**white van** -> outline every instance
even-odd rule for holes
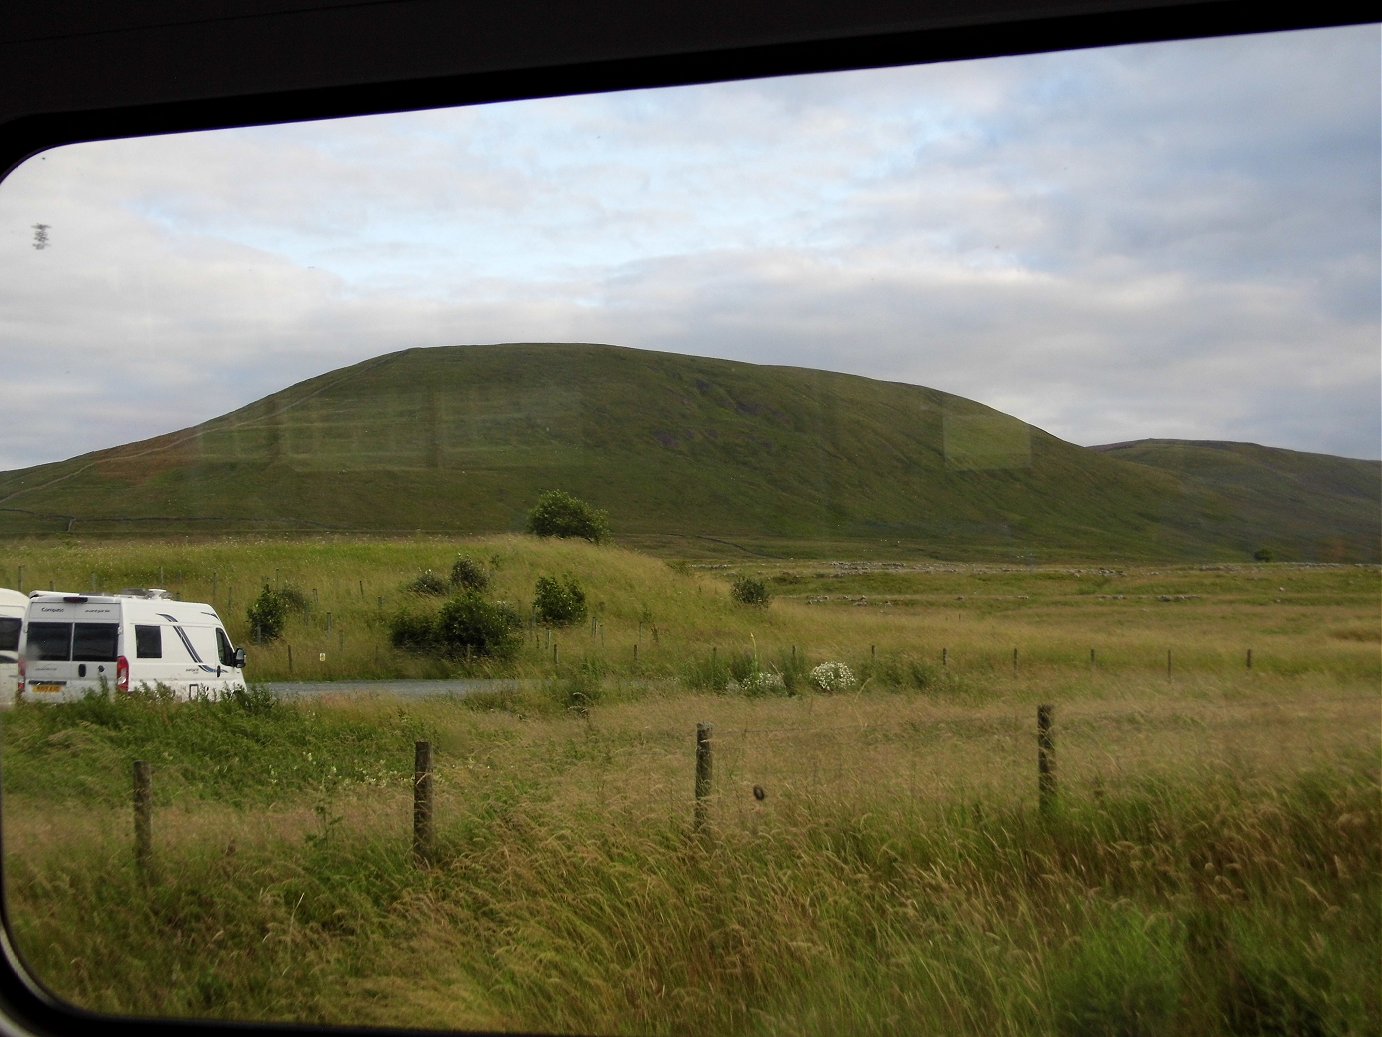
[[[15,699],[18,675],[18,645],[28,600],[20,591],[0,587],[0,707],[12,705]]]
[[[93,692],[167,688],[178,698],[218,697],[234,689],[244,689],[245,650],[234,648],[215,609],[207,604],[175,601],[161,588],[101,596],[36,591],[30,594],[19,646],[18,696],[27,701],[73,701]]]

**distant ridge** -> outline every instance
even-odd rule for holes
[[[609,511],[617,536],[674,552],[687,544],[720,542],[770,552],[908,551],[945,557],[1247,559],[1264,545],[1284,560],[1378,561],[1380,465],[1238,444],[1182,444],[1158,440],[1088,449],[1068,444],[1007,414],[938,390],[799,368],[767,366],[594,344],[515,343],[403,350],[324,374],[193,428],[52,464],[0,474],[0,534],[146,535],[294,531],[480,533],[521,529],[527,509],[543,490],[562,487]]]

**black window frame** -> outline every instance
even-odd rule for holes
[[[981,0],[961,6],[930,0],[862,0],[848,6],[789,0],[759,12],[727,0],[675,5],[631,3],[541,5],[534,0],[446,5],[413,0],[366,4],[353,0],[228,2],[204,9],[150,2],[143,20],[115,5],[82,5],[69,0],[12,0],[0,13],[0,176],[41,150],[79,141],[357,115],[449,105],[766,76],[1367,22],[1359,8],[1328,0],[1306,5],[1269,5],[1243,0]],[[0,940],[0,1027],[33,1034],[182,1034],[342,1032],[340,1028],[198,1020],[110,1018],[72,1008],[54,998],[24,969],[10,940]]]

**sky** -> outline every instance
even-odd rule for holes
[[[1080,446],[1149,438],[1232,440],[1358,458],[1382,456],[1382,32],[1377,25],[523,102],[70,146],[29,159],[0,184],[0,348],[7,396],[0,471],[42,464],[192,426],[312,376],[401,348],[515,341],[578,341],[838,371],[932,387],[988,404]]]

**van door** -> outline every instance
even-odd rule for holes
[[[119,624],[115,622],[41,620],[30,622],[24,632],[24,650],[27,676],[26,691],[41,699],[60,700],[75,700],[90,692],[113,689],[116,683],[119,640]]]

